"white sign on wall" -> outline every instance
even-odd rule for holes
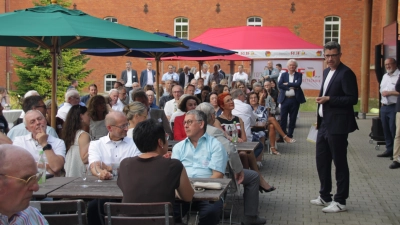
[[[296,60],[298,64],[297,71],[303,74],[302,80],[302,84],[301,86],[303,90],[320,90],[323,78],[323,70],[324,60],[303,60],[299,59],[301,60]],[[254,60],[253,73],[252,79],[260,79],[264,72],[264,68],[266,67],[268,60]],[[284,60],[278,59],[280,60],[273,60],[274,69],[276,64],[281,63],[283,70],[287,71],[287,65],[288,60]]]

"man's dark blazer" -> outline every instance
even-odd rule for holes
[[[306,102],[306,100],[303,92],[301,88],[302,80],[302,74],[298,72],[295,72],[294,77],[293,83],[289,83],[289,74],[290,73],[286,72],[282,74],[278,84],[279,90],[280,88],[278,99],[278,103],[282,103],[285,99],[286,98],[285,94],[287,90],[290,90],[290,87],[294,87],[295,97],[296,99],[300,104]],[[284,85],[284,83],[288,83],[288,85]]]
[[[221,69],[217,72],[221,72],[219,73],[223,74],[224,78],[226,78],[226,76],[225,72]],[[232,76],[233,76],[233,75],[232,74]]]
[[[147,84],[147,70],[148,69],[144,70],[141,72],[140,81],[140,85],[143,89]],[[155,70],[152,70],[153,78],[153,82],[157,82],[155,78],[155,74],[156,74]]]
[[[185,76],[186,76],[184,72],[182,72],[179,76],[179,85],[183,88],[184,88],[185,80]],[[188,85],[193,78],[194,78],[194,74],[193,73],[189,73]]]
[[[153,119],[162,125],[163,125],[165,132],[169,134],[169,137],[173,139],[173,133],[171,129],[170,124],[166,116],[164,111],[160,109],[151,108],[150,111],[150,118]]]
[[[137,82],[138,82],[138,78],[137,71],[132,69],[132,83]],[[128,79],[127,78],[127,70],[123,70],[125,71],[122,71],[121,75],[121,79],[124,80],[125,83],[125,85]]]
[[[342,63],[340,63],[333,75],[327,87],[325,94],[325,96],[329,96],[330,100],[323,104],[323,118],[329,134],[347,134],[354,131],[358,128],[354,115],[353,105],[357,104],[358,100],[358,90],[356,76],[352,70]],[[321,87],[319,96],[322,97],[324,83],[331,68],[328,68],[323,71],[323,81]],[[317,130],[322,122],[318,113],[317,114]],[[318,103],[318,110],[320,106]]]

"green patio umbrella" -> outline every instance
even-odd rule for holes
[[[134,28],[106,21],[89,15],[79,10],[68,9],[60,6],[53,0],[51,5],[34,7],[7,13],[0,14],[0,46],[25,47],[39,47],[49,49],[52,55],[52,105],[51,125],[55,128],[56,85],[57,75],[56,71],[57,65],[57,55],[65,48],[124,48],[128,50],[131,48],[165,48],[177,46],[185,46],[180,42]]]

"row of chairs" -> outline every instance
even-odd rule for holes
[[[110,225],[169,225],[173,225],[175,224],[172,205],[168,202],[150,203],[114,203],[108,202],[104,204],[105,214],[105,224]],[[50,225],[83,225],[87,224],[86,215],[86,203],[82,200],[61,200],[59,201],[31,201],[30,206],[37,208],[44,216]]]

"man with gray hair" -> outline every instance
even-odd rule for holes
[[[77,105],[80,103],[80,96],[77,90],[73,89],[69,89],[65,94],[65,103],[60,107],[56,116],[57,117],[61,118],[64,122],[66,118],[68,113],[72,106]]]
[[[194,78],[194,74],[192,73],[190,73],[190,67],[187,65],[185,65],[183,69],[183,71],[180,75],[179,78],[179,85],[183,88],[188,85],[193,78]]]
[[[173,149],[171,158],[177,159],[181,161],[187,172],[189,178],[223,178],[228,159],[226,151],[220,142],[206,133],[207,125],[207,117],[202,111],[196,110],[192,110],[186,113],[183,123],[187,138],[175,145]],[[192,202],[192,205],[199,207],[199,224],[216,225],[220,220],[219,216],[222,209],[223,204],[221,200],[212,203],[208,201],[200,201]],[[189,208],[189,203],[182,203],[182,215],[185,215]],[[177,219],[180,220],[180,208],[175,205],[174,210]]]
[[[197,81],[199,78],[203,78],[205,84],[208,84],[210,73],[208,70],[209,70],[209,65],[205,63],[202,66],[201,71],[200,70],[198,71],[197,72],[194,77]],[[201,72],[201,76],[200,77],[200,72]]]
[[[244,213],[245,217],[241,224],[247,225],[248,224],[266,224],[266,219],[258,217],[259,195],[259,185],[260,179],[258,173],[252,170],[244,169],[237,151],[233,144],[225,137],[223,131],[213,126],[215,119],[215,111],[213,106],[209,103],[203,102],[195,108],[205,113],[207,117],[207,123],[208,123],[206,132],[211,136],[217,139],[224,147],[228,154],[229,159],[229,163],[234,173],[234,179],[236,179],[238,185],[243,184],[244,188],[244,192],[243,196],[244,200]]]
[[[239,117],[243,120],[246,136],[247,138],[247,142],[252,142],[253,136],[251,131],[251,127],[255,125],[257,117],[253,112],[253,111],[250,105],[243,102],[246,100],[246,96],[242,90],[240,89],[236,89],[232,91],[231,92],[231,96],[234,102],[234,109],[232,110],[232,114]]]
[[[0,224],[25,224],[48,225],[48,223],[42,214],[37,209],[30,206],[29,205],[33,193],[39,190],[38,182],[41,176],[45,176],[45,174],[39,173],[37,167],[35,160],[28,151],[20,147],[4,144],[0,146]]]
[[[273,67],[273,61],[269,61],[268,60],[267,65],[264,71],[263,77],[265,80],[269,80],[274,79],[276,81],[278,79],[279,75],[279,70]]]
[[[41,112],[37,110],[31,110],[26,112],[24,119],[24,123],[27,129],[30,133],[24,136],[15,137],[13,144],[21,147],[29,151],[37,162],[40,156],[39,151],[43,150],[48,162],[47,173],[56,175],[60,175],[59,173],[64,166],[66,150],[65,144],[63,140],[54,137],[50,135],[46,134],[47,121]]]
[[[124,104],[120,101],[119,96],[119,91],[116,89],[111,89],[109,92],[109,104],[112,109],[112,110],[122,112],[123,108],[124,108]]]

